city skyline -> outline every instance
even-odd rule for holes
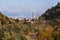
[[[4,14],[10,17],[10,16],[13,17],[19,16],[22,17],[29,17],[27,18],[31,17],[32,13],[35,12],[37,16],[39,16],[43,14],[47,9],[52,7],[55,6],[59,1],[60,3],[60,0],[52,0],[54,1],[50,0],[0,0],[0,6],[1,4],[0,9],[0,11]]]

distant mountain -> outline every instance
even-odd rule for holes
[[[7,11],[3,11],[1,12],[9,17],[15,17],[26,18],[31,18],[32,16],[32,12],[27,11],[29,12],[10,12],[6,10]]]

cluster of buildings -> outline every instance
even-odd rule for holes
[[[29,22],[33,23],[35,20],[35,23],[37,19],[38,21],[38,16],[36,16],[36,13],[32,13],[32,17],[28,18],[20,18],[20,16],[13,17],[13,19],[19,19],[21,21],[27,20],[25,21]]]

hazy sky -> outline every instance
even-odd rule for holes
[[[53,7],[54,6],[59,2],[57,1],[60,1],[60,0],[4,0],[0,0],[0,11],[4,13],[3,14],[7,15],[8,16],[15,16],[26,17],[24,16],[28,17],[32,17],[31,16],[34,11],[36,14],[37,15],[41,15],[41,14],[45,12],[43,11],[45,11],[49,8]]]

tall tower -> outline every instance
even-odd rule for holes
[[[32,16],[32,18],[35,19],[35,13],[33,11]]]

